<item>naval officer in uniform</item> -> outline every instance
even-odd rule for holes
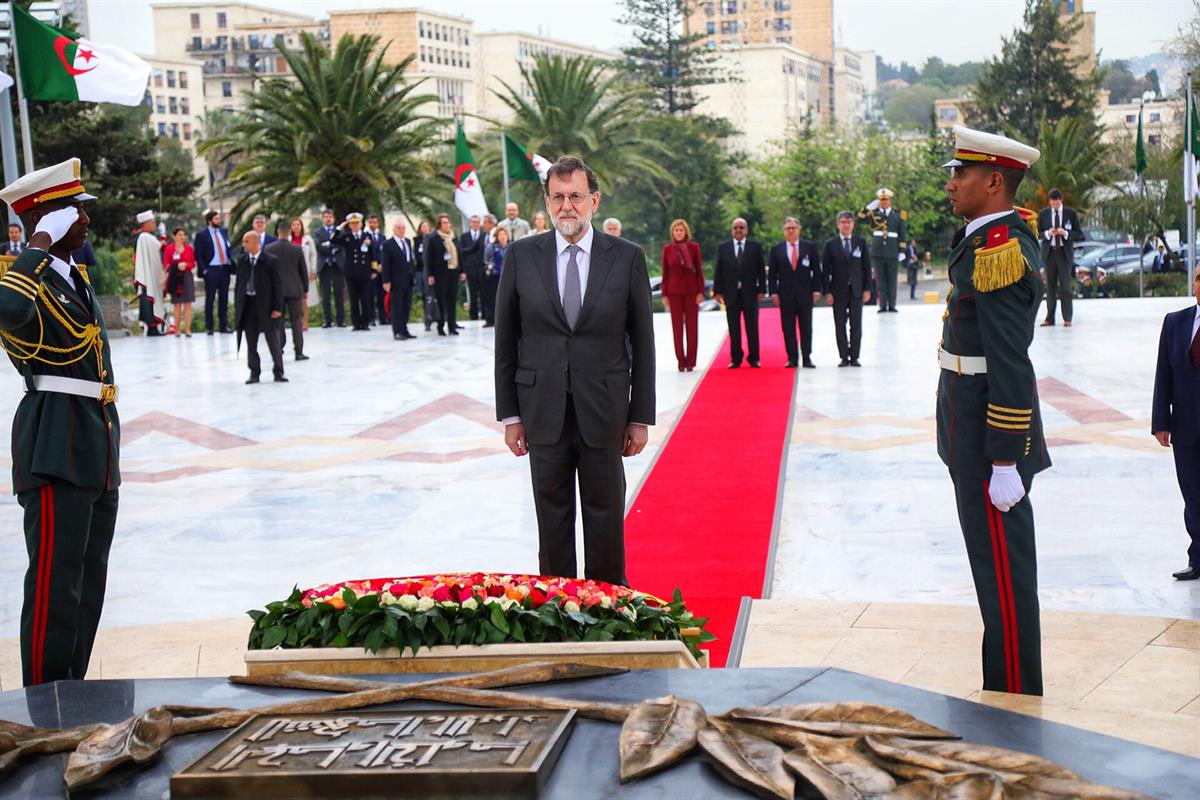
[[[908,237],[906,212],[894,208],[892,204],[894,193],[886,188],[879,188],[875,199],[858,213],[857,218],[870,227],[870,255],[875,267],[879,301],[878,313],[897,312],[898,263],[906,258]]]
[[[1040,415],[1035,373],[1028,353],[1044,291],[1038,237],[1013,204],[1017,187],[1040,151],[1005,137],[955,126],[955,157],[946,164],[952,170],[946,189],[954,211],[967,222],[953,238],[948,270],[951,285],[938,355],[941,368],[937,398],[937,437],[939,454],[949,470],[955,489],[957,510],[984,624],[983,689],[1041,696],[1042,682],[1033,508],[1028,497],[1034,475],[1050,466]]]
[[[105,591],[108,557],[118,509],[120,423],[106,327],[86,274],[72,262],[71,253],[85,243],[90,220],[85,205],[94,199],[80,182],[80,160],[74,159],[26,175],[0,191],[0,196],[32,233],[27,250],[0,265],[0,344],[23,379],[25,391],[14,416],[12,445],[13,489],[24,512],[24,531],[29,561],[25,578],[20,637],[24,686],[85,677],[100,617]]]

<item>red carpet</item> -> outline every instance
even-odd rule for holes
[[[728,337],[708,369],[637,496],[626,518],[627,571],[631,586],[668,599],[677,586],[694,615],[711,618],[706,628],[719,638],[707,645],[712,667],[725,666],[741,596],[762,596],[796,371],[783,368],[787,360],[777,310],[760,311],[761,369],[726,369],[730,359]]]

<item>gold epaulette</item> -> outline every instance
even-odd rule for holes
[[[901,210],[900,215],[902,220],[907,221],[907,213],[905,210]]]
[[[1037,212],[1031,209],[1014,205],[1013,209],[1031,229],[1033,232],[1035,239],[1038,237]]]
[[[975,249],[975,263],[972,281],[979,292],[989,292],[1009,286],[1019,281],[1025,273],[1026,264],[1018,239],[1012,238],[997,245]]]
[[[16,260],[18,256],[4,254],[6,255],[0,255],[0,278],[3,277],[11,266]]]

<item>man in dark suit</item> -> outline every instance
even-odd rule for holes
[[[388,323],[388,313],[385,307],[385,291],[382,286],[381,274],[380,249],[386,239],[378,214],[371,213],[367,217],[366,233],[374,243],[376,260],[372,265],[375,274],[372,278],[369,286],[368,321],[370,325],[374,325],[377,319],[380,325]]]
[[[731,344],[731,360],[728,368],[738,368],[743,360],[741,333],[743,319],[746,331],[748,360],[751,367],[759,368],[758,304],[765,295],[767,288],[764,253],[761,242],[747,239],[748,227],[746,220],[737,217],[731,225],[732,238],[718,245],[714,276],[714,292],[717,300],[725,305]]]
[[[293,337],[293,347],[296,361],[309,360],[303,352],[303,325],[307,315],[306,301],[309,283],[308,270],[302,248],[292,243],[289,238],[289,225],[281,221],[276,228],[276,240],[264,248],[264,252],[276,259],[279,267],[279,282]],[[281,348],[287,343],[281,319],[280,323],[281,341]]]
[[[487,236],[481,229],[481,218],[474,214],[470,219],[470,229],[459,236],[457,244],[460,263],[466,277],[470,320],[483,319],[482,291],[485,247]]]
[[[318,275],[324,321],[323,328],[331,328],[335,320],[334,306],[336,306],[336,323],[338,327],[345,327],[344,295],[345,291],[345,277],[341,261],[341,254],[335,243],[335,237],[337,230],[334,225],[334,215],[331,209],[325,209],[322,214],[322,224],[314,230],[313,237],[318,253]]]
[[[407,329],[407,323],[410,315],[416,271],[420,268],[415,264],[415,257],[411,243],[406,237],[406,225],[401,219],[394,222],[392,238],[385,240],[381,248],[381,277],[383,289],[389,296],[391,322],[394,339],[403,340],[415,338]]]
[[[565,155],[549,168],[544,186],[546,205],[556,232],[523,238],[507,246],[496,306],[495,377],[498,419],[505,423],[505,442],[516,457],[529,454],[539,535],[539,571],[544,575],[576,576],[575,527],[576,475],[581,500],[585,549],[585,577],[626,585],[623,532],[625,481],[621,458],[639,454],[647,444],[648,426],[655,422],[655,358],[650,292],[644,254],[635,244],[603,233],[590,226],[600,200],[596,175],[580,159]]]
[[[1056,301],[1061,301],[1064,327],[1070,327],[1073,319],[1073,295],[1075,278],[1074,242],[1084,240],[1084,234],[1074,209],[1064,206],[1062,190],[1055,188],[1049,191],[1049,207],[1042,209],[1038,216],[1038,231],[1041,236],[1041,253],[1044,266],[1047,289],[1046,301],[1047,313],[1041,326],[1055,326]]]
[[[1165,245],[1158,243],[1157,250],[1152,265],[1151,273],[1165,273],[1170,271],[1170,267],[1169,258],[1166,251]]]
[[[258,214],[252,220],[252,232],[258,236],[260,244],[260,250],[266,247],[267,245],[276,240],[276,236],[268,232],[266,215]]]
[[[1159,444],[1173,449],[1178,480],[1185,504],[1185,527],[1191,539],[1188,555],[1188,568],[1172,574],[1176,580],[1194,580],[1200,577],[1200,270],[1196,270],[1191,288],[1198,305],[1166,315],[1161,334],[1152,408],[1152,431]]]
[[[18,256],[27,246],[22,237],[22,230],[20,225],[14,223],[8,226],[8,238],[0,247],[0,255]]]
[[[855,218],[850,211],[841,211],[837,217],[838,235],[831,237],[824,242],[821,255],[822,269],[826,282],[826,301],[832,305],[835,325],[835,334],[840,360],[839,367],[858,367],[862,333],[862,306],[870,298],[871,266],[866,239],[853,234]],[[847,321],[850,329],[849,342],[846,331]]]
[[[825,282],[818,250],[814,242],[800,239],[800,221],[790,217],[785,220],[783,229],[785,240],[772,248],[769,258],[770,286],[774,304],[780,309],[785,346],[788,358],[787,368],[797,368],[802,354],[804,368],[816,368],[811,359],[813,306],[825,291]],[[796,337],[797,323],[800,331],[800,343],[798,349]]]
[[[338,227],[333,240],[335,246],[341,251],[350,303],[351,324],[354,331],[369,331],[369,312],[371,282],[379,278],[372,265],[378,262],[374,240],[363,229],[363,215],[352,211]]]
[[[231,333],[228,323],[228,295],[231,273],[231,245],[227,230],[223,227],[221,212],[209,210],[204,213],[206,227],[194,235],[193,246],[197,270],[205,285],[205,324],[207,335],[214,335],[214,305],[220,332]]]
[[[274,381],[287,382],[283,367],[281,334],[283,309],[283,299],[279,276],[278,262],[269,254],[262,251],[259,246],[260,237],[252,230],[243,235],[243,247],[236,263],[235,320],[240,340],[241,334],[245,334],[248,350],[247,356],[250,375],[247,384],[259,383],[261,364],[257,348],[259,335],[264,335],[273,363]]]

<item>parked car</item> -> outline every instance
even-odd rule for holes
[[[1136,244],[1116,244],[1093,250],[1085,255],[1076,257],[1076,267],[1091,270],[1096,266],[1100,266],[1109,273],[1121,274],[1138,272],[1142,259],[1141,247]],[[1148,272],[1152,263],[1152,257],[1145,259],[1144,267]]]
[[[1104,250],[1110,246],[1104,242],[1098,241],[1086,241],[1076,242],[1074,248],[1074,253],[1077,261],[1082,257],[1098,250]]]

